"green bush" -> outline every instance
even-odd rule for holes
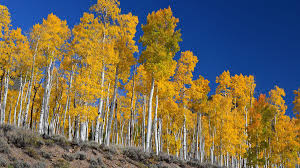
[[[117,148],[113,146],[109,146],[109,147],[103,144],[101,144],[100,146],[100,150],[101,149],[105,152],[107,152],[113,155],[117,154],[118,152]]]
[[[75,158],[75,156],[71,154],[63,154],[62,156],[65,160],[70,162],[74,160]]]
[[[85,160],[87,157],[85,153],[83,152],[79,152],[75,153],[75,159],[80,160]]]
[[[1,131],[2,129],[4,133],[6,136],[7,132],[13,131],[11,130],[15,130],[15,127],[13,125],[5,124],[1,124],[0,127]]]
[[[30,168],[30,165],[26,162],[22,160],[17,161],[13,162],[12,166],[14,167],[12,168]]]
[[[30,147],[26,147],[24,150],[24,154],[25,153],[29,156],[35,159],[39,159],[40,158],[38,154],[35,149],[34,149]]]
[[[7,138],[9,143],[15,145],[15,146],[20,148],[29,147],[39,147],[43,145],[44,144],[41,138],[37,135],[36,135],[32,132],[28,130],[20,129],[16,129],[7,133]]]
[[[89,160],[90,166],[91,167],[92,166],[96,166],[97,168],[98,164],[98,161],[95,159],[91,159]]]
[[[41,151],[40,154],[43,158],[47,159],[51,159],[51,154],[47,152]]]
[[[8,164],[6,160],[4,158],[0,157],[0,167],[6,167]]]
[[[40,162],[33,164],[32,168],[46,168],[46,164],[43,162]]]
[[[87,142],[83,143],[89,148],[92,149],[99,150],[100,145],[99,144],[99,143],[92,141],[91,142]]]
[[[147,160],[150,158],[150,154],[146,152],[142,151],[144,150],[140,148],[131,147],[127,147],[129,148],[126,148],[123,150],[123,154],[129,158],[136,161],[140,161],[144,163],[148,161]]]
[[[10,153],[9,145],[7,144],[6,140],[2,137],[0,137],[0,153],[2,153],[6,154]]]
[[[70,163],[62,159],[60,159],[56,161],[53,165],[54,168],[69,168],[70,167]]]
[[[66,138],[64,136],[60,135],[54,135],[50,138],[54,141],[54,143],[64,148],[66,148],[70,145]]]

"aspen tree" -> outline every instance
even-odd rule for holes
[[[47,133],[48,126],[49,124],[48,120],[49,114],[49,99],[51,95],[51,76],[54,68],[53,63],[56,59],[60,59],[62,50],[66,42],[70,35],[70,32],[68,27],[66,21],[61,21],[58,17],[53,14],[49,14],[47,20],[43,20],[43,24],[34,26],[33,31],[38,31],[40,37],[38,50],[44,57],[45,65],[46,69],[46,73],[44,89],[44,95],[40,115],[39,129],[39,133]]]
[[[204,158],[205,152],[203,148],[204,138],[202,129],[203,127],[202,121],[202,117],[204,113],[204,106],[206,106],[207,100],[207,94],[209,93],[210,89],[209,85],[209,81],[205,79],[200,74],[198,78],[198,79],[195,80],[191,82],[190,90],[189,88],[188,91],[188,95],[190,95],[189,108],[193,110],[193,111],[197,113],[197,117],[196,132],[195,158],[201,161],[202,162]]]
[[[140,57],[139,62],[144,64],[145,69],[151,76],[151,88],[149,97],[148,110],[148,116],[146,144],[146,151],[150,151],[151,136],[152,124],[152,101],[154,90],[155,80],[159,80],[161,78],[168,78],[173,75],[174,71],[174,62],[173,58],[176,52],[179,51],[179,46],[178,44],[181,40],[181,35],[179,30],[175,30],[179,20],[174,17],[170,7],[169,8],[160,10],[152,13],[147,16],[147,25],[141,25],[144,33],[140,40],[140,41],[146,49],[142,53]]]
[[[177,85],[178,99],[180,103],[181,109],[182,107],[183,117],[183,159],[186,160],[187,158],[187,135],[186,125],[187,115],[189,115],[189,111],[187,108],[187,103],[190,95],[187,94],[187,85],[191,85],[192,81],[193,74],[192,73],[198,61],[197,57],[193,55],[194,54],[190,51],[186,51],[181,53],[181,57],[178,61],[174,77],[174,81],[175,81]]]
[[[135,46],[135,42],[133,39],[135,35],[136,29],[136,27],[138,23],[138,18],[130,13],[126,15],[120,15],[118,19],[117,18],[119,25],[120,23],[119,29],[117,34],[116,45],[118,55],[117,59],[115,63],[115,75],[114,88],[112,104],[107,127],[106,141],[106,145],[109,145],[112,120],[115,109],[119,78],[120,77],[124,79],[124,75],[125,75],[125,79],[127,79],[130,72],[130,68],[135,62],[135,58],[133,57],[133,53],[138,52],[136,44]],[[126,62],[122,61],[126,59]]]

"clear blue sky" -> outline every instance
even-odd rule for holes
[[[146,23],[146,17],[148,13],[161,8],[165,8],[170,5],[176,17],[180,19],[179,27],[182,31],[183,42],[181,44],[181,51],[192,50],[198,57],[199,61],[195,73],[195,77],[200,74],[211,81],[211,87],[215,87],[215,78],[225,70],[229,70],[233,74],[239,74],[254,75],[257,83],[256,94],[266,93],[276,85],[285,89],[287,95],[286,99],[289,109],[287,114],[291,115],[293,106],[292,101],[294,97],[293,91],[300,87],[300,0],[229,0],[225,1],[221,0],[147,0],[120,0],[122,12],[124,13],[131,12],[139,17],[140,23]],[[70,27],[78,23],[80,18],[96,0],[1,0],[1,4],[8,6],[12,15],[13,23],[14,27],[21,27],[25,32],[29,32],[30,28],[37,23],[41,23],[43,18],[46,18],[48,14],[52,12],[68,22]],[[141,33],[141,28],[139,23],[138,27],[137,40]]]

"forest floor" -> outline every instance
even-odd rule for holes
[[[114,146],[108,147],[92,142],[79,143],[67,141],[65,137],[59,135],[51,136],[39,136],[38,134],[31,131],[18,128],[8,125],[0,125],[0,167],[23,168],[43,168],[47,167],[62,168],[108,168],[136,168],[134,167],[145,168],[149,167],[154,168],[175,168],[179,167],[190,168],[194,167],[205,168],[215,168],[219,167],[204,163],[200,163],[196,161],[183,161],[173,156],[169,156],[166,154],[162,153],[157,156],[152,153],[145,153],[142,149],[134,147],[126,147]]]

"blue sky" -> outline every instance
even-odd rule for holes
[[[197,76],[200,74],[211,81],[211,87],[216,87],[215,78],[225,70],[230,70],[231,74],[237,74],[254,75],[257,84],[256,95],[262,93],[266,93],[276,85],[285,89],[287,95],[286,101],[289,108],[287,113],[291,115],[293,106],[292,103],[294,97],[293,91],[300,87],[300,0],[229,0],[225,1],[221,0],[151,0],[147,1],[139,0],[120,0],[122,12],[124,13],[131,12],[139,17],[140,23],[138,27],[137,40],[141,35],[141,24],[145,24],[147,14],[153,11],[171,6],[175,16],[180,19],[179,28],[181,29],[183,42],[180,45],[182,51],[191,50],[198,56],[199,62],[193,76]],[[31,27],[37,23],[41,23],[43,18],[46,18],[49,13],[54,13],[62,19],[67,20],[68,24],[71,28],[78,23],[83,12],[87,12],[90,6],[96,3],[97,0],[1,0],[1,4],[8,6],[12,15],[13,23],[13,27],[21,27],[25,32],[29,32]]]

